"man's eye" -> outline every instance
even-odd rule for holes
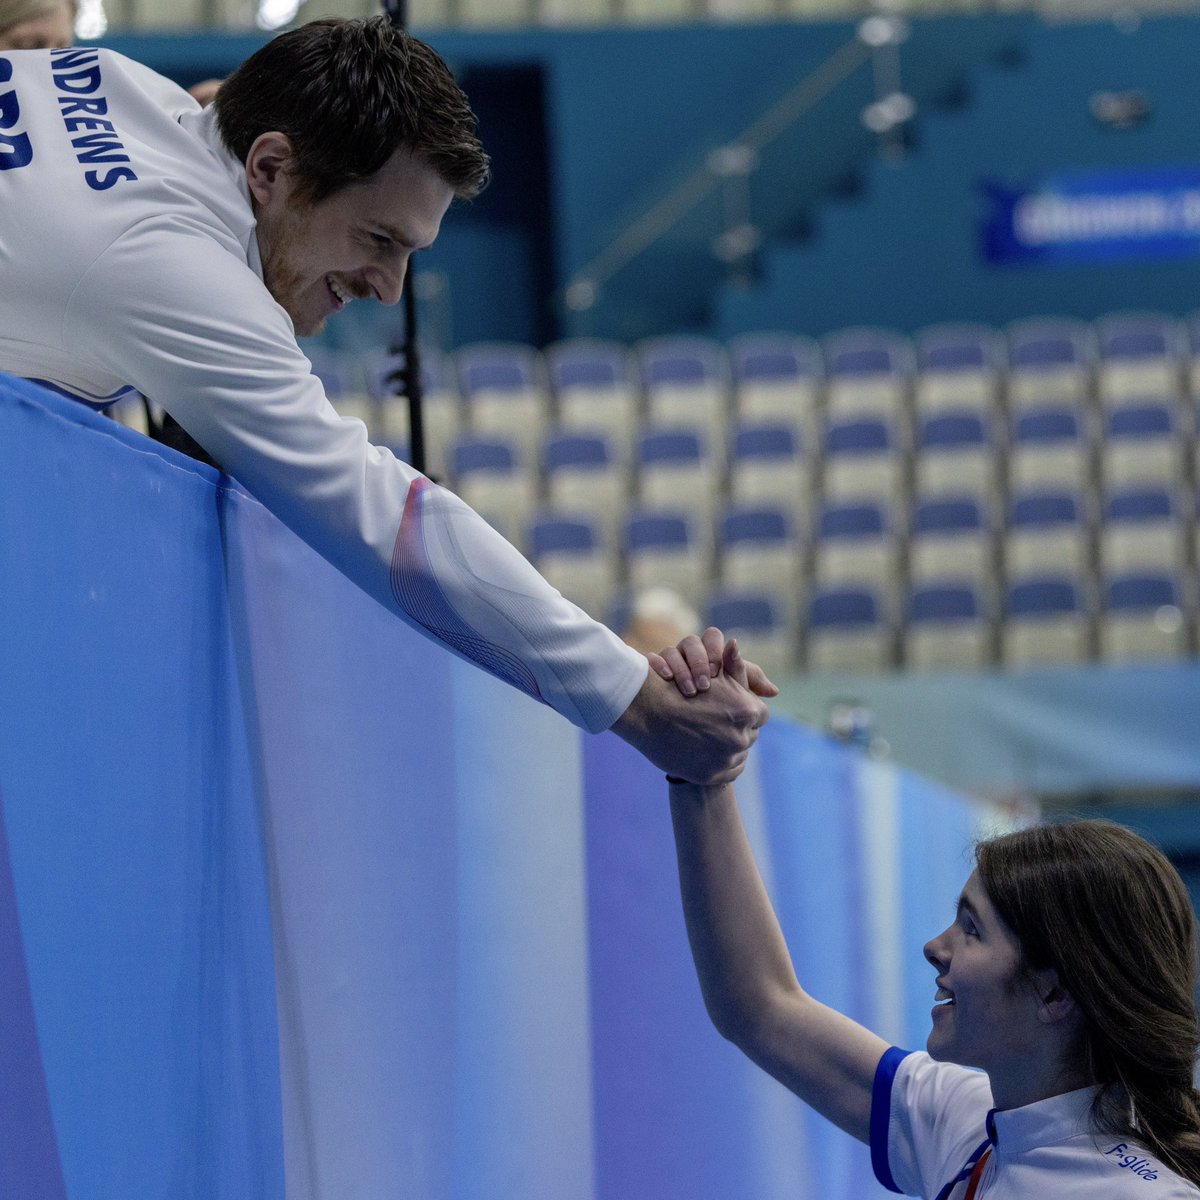
[[[391,244],[391,238],[386,235],[375,232],[371,232],[370,236],[374,243],[382,247],[387,246]]]

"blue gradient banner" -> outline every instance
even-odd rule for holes
[[[0,1196],[34,1200],[391,1200],[795,1200],[862,1200],[878,1194],[865,1149],[823,1122],[717,1035],[705,1014],[684,933],[664,779],[611,733],[587,739],[553,712],[422,639],[348,582],[229,481],[62,399],[0,380],[0,623],[11,633],[0,660],[0,1002]],[[768,726],[738,791],[748,830],[808,989],[907,1044],[924,1041],[933,982],[919,944],[943,925],[967,871],[958,869],[978,812],[973,806],[783,720]]]

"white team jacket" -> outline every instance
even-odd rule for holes
[[[646,677],[646,660],[552,589],[520,555],[462,502],[368,440],[363,423],[338,416],[296,342],[290,319],[264,286],[245,171],[221,144],[213,116],[167,79],[108,50],[78,49],[0,54],[0,370],[38,380],[100,408],[132,388],[161,404],[231,474],[313,547],[376,599],[414,626],[593,732],[606,728],[627,708]]]

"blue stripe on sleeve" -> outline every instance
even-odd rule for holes
[[[869,1130],[872,1168],[877,1179],[888,1190],[897,1193],[902,1192],[893,1179],[888,1158],[888,1136],[892,1087],[899,1063],[912,1052],[891,1046],[883,1055],[877,1067],[873,1084],[871,1112]]]

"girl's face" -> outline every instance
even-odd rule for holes
[[[937,992],[927,1050],[934,1059],[985,1069],[995,1083],[1025,1069],[1040,1047],[1038,1011],[1041,1003],[1032,980],[1020,970],[1022,948],[995,911],[976,872],[968,880],[959,899],[954,923],[924,946],[925,957],[936,970]]]

